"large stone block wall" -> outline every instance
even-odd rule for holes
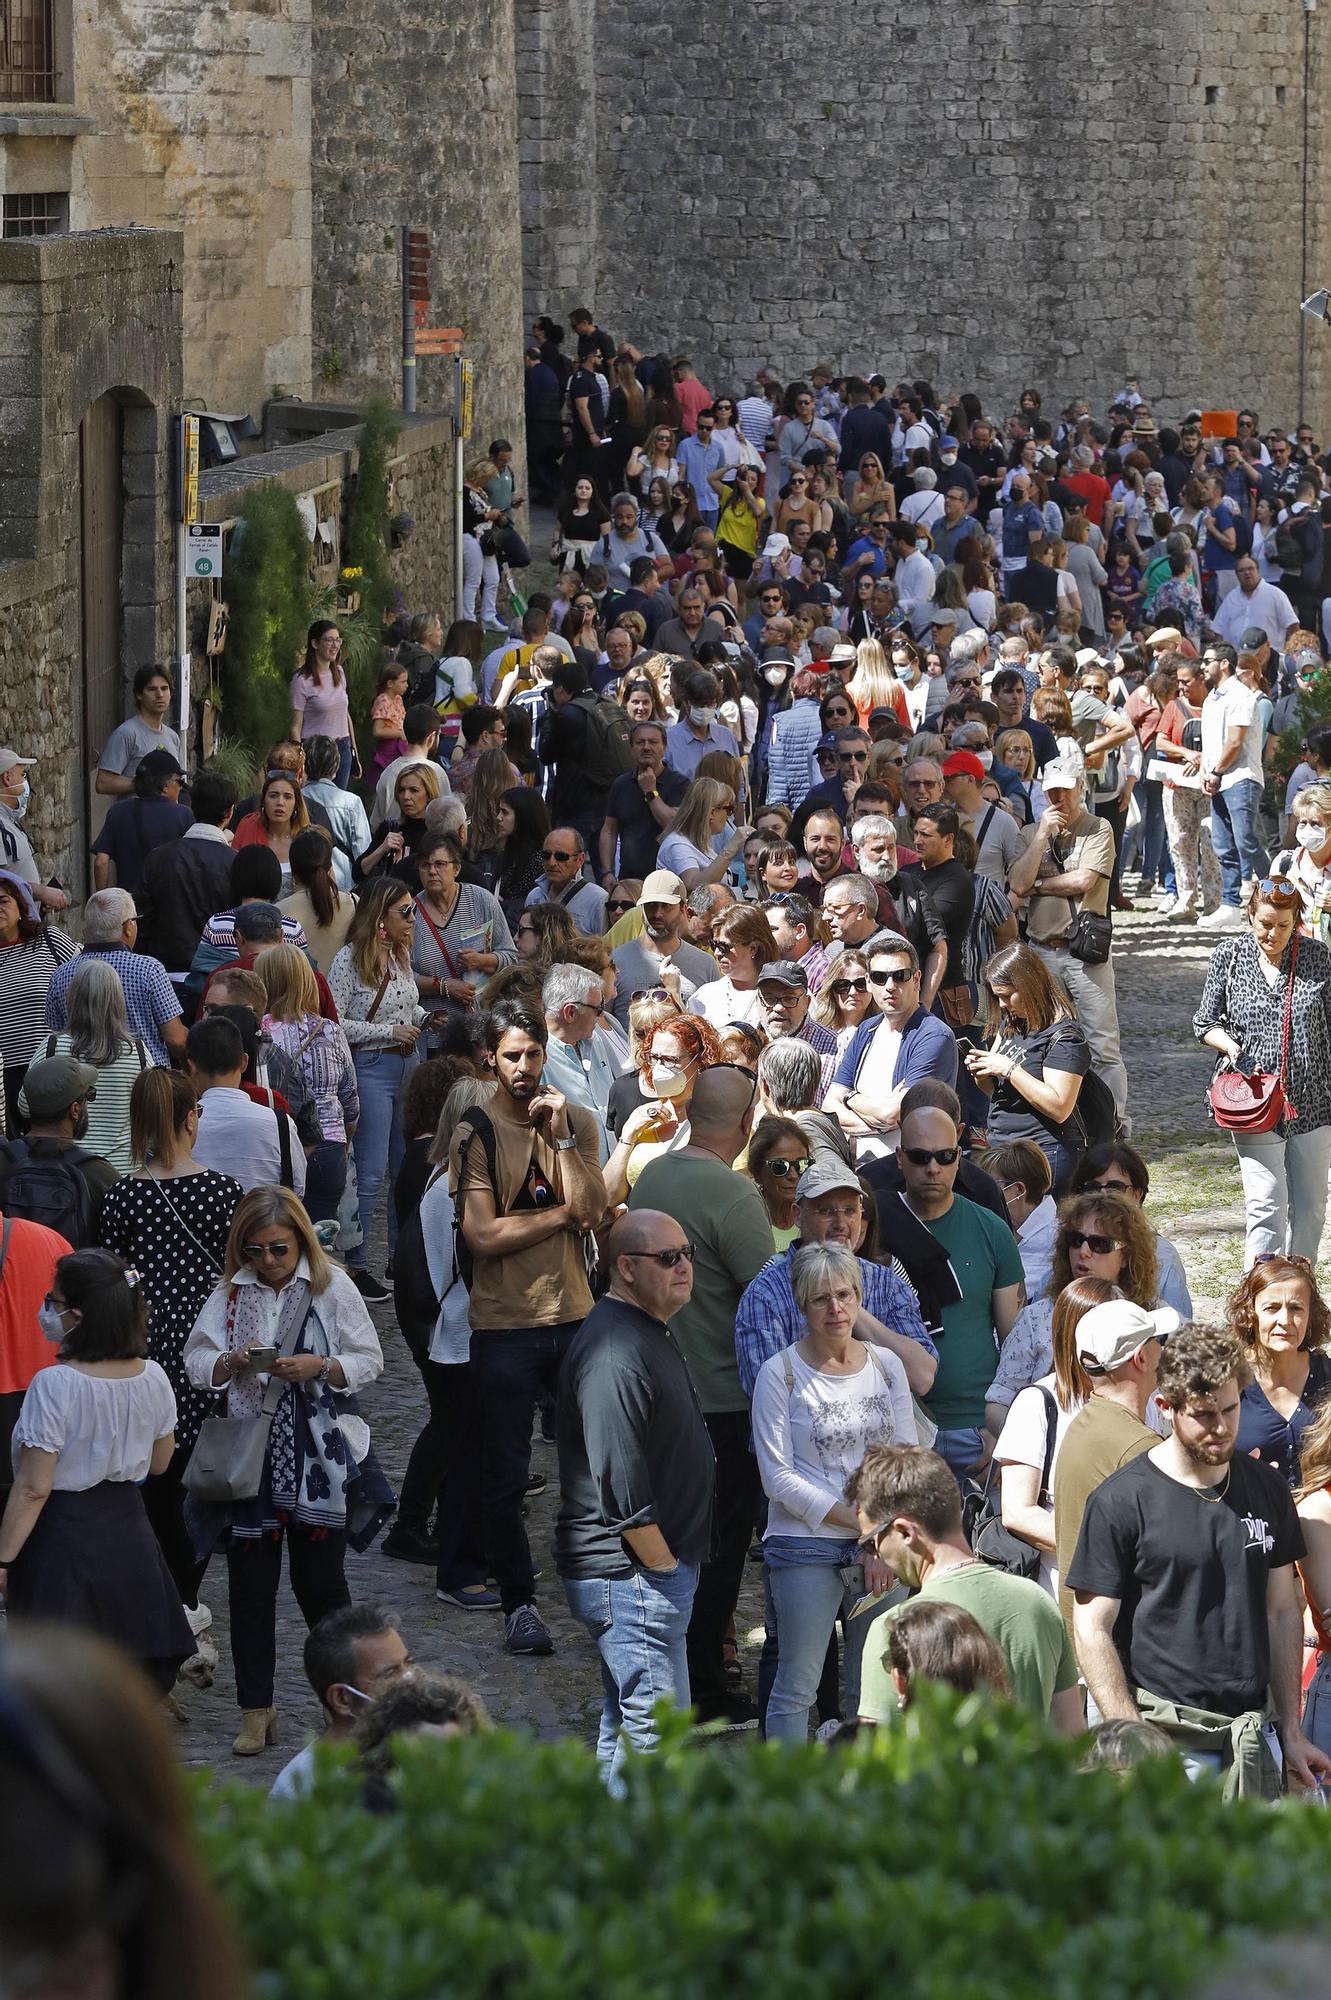
[[[311,236],[310,158],[311,69],[310,0],[200,0],[185,9],[162,0],[121,0],[121,5],[75,8],[74,109],[93,123],[74,143],[70,198],[71,224],[76,230],[131,223],[182,230],[185,241],[185,393],[196,406],[223,411],[255,411],[278,389],[308,395],[310,387]]]
[[[522,452],[521,271],[512,0],[455,0],[447,7],[420,0],[315,0],[313,47],[318,88],[314,124],[314,369],[317,386],[357,400],[374,391],[398,398],[401,354],[400,231],[405,225],[429,230],[433,248],[431,321],[463,327],[476,370],[475,423],[470,447],[477,452],[502,433]],[[417,365],[418,408],[433,411],[452,410],[452,363],[422,356]]]
[[[1078,8],[1060,0],[997,0],[983,8],[867,0],[810,11],[798,0],[694,0],[678,35],[654,44],[637,0],[518,0],[528,312],[561,311],[587,291],[603,326],[647,345],[689,348],[705,380],[740,378],[765,361],[786,377],[814,363],[932,376],[944,391],[972,387],[1001,411],[1030,379],[1057,400],[1081,391],[1103,401],[1131,368],[1165,409],[1257,401],[1264,417],[1293,421],[1299,390],[1300,203],[1304,25],[1311,27],[1311,284],[1329,281],[1317,254],[1327,189],[1320,112],[1328,76],[1326,11],[1306,15],[1294,0],[1236,11],[1217,0],[1110,0]],[[1309,413],[1329,417],[1325,336],[1308,331]],[[577,189],[591,179],[597,199],[579,204]]]

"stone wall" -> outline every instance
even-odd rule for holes
[[[400,232],[405,225],[429,230],[433,251],[431,322],[464,327],[467,353],[476,361],[474,449],[503,433],[522,453],[521,272],[512,0],[455,0],[447,7],[418,0],[315,0],[314,71],[319,80],[314,126],[314,344],[316,385],[359,400],[372,391],[399,398],[401,349]],[[453,364],[443,357],[418,361],[418,406],[423,410],[451,410]],[[405,64],[416,87],[404,88]]]
[[[1328,13],[1305,14],[1293,0],[1236,11],[1217,0],[1111,0],[1078,9],[1061,0],[999,0],[985,8],[867,0],[810,13],[800,0],[766,0],[762,9],[698,0],[688,9],[687,47],[651,46],[637,0],[518,0],[528,310],[562,312],[585,292],[602,325],[645,346],[690,349],[705,380],[734,381],[765,361],[786,377],[814,363],[932,376],[945,391],[971,386],[1001,410],[1029,379],[1057,401],[1081,391],[1102,402],[1132,369],[1164,409],[1257,401],[1264,416],[1292,422],[1298,401],[1302,64],[1305,20],[1311,26],[1312,286],[1331,277],[1318,263],[1328,170],[1319,112],[1328,78]],[[1325,334],[1309,330],[1309,414],[1331,418]],[[566,201],[590,173],[598,190],[595,204]]]
[[[311,220],[310,192],[310,0],[200,0],[185,9],[160,0],[121,0],[121,4],[75,9],[74,107],[89,123],[74,146],[70,193],[71,225],[78,230],[133,222],[184,231],[185,394],[195,405],[225,412],[256,411],[275,389],[306,395],[310,387]]]
[[[122,406],[123,439],[119,498],[122,540],[118,617],[111,644],[121,667],[120,714],[134,667],[172,654],[172,537],[169,418],[180,397],[182,238],[171,233],[128,230],[0,244],[0,742],[37,757],[30,831],[41,866],[77,888],[83,881],[88,772],[100,744],[84,740],[80,425],[91,405],[110,392]]]

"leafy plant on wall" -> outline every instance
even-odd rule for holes
[[[359,606],[353,621],[361,627],[353,644],[345,617],[330,611],[319,615],[337,616],[345,638],[343,652],[358,739],[368,757],[369,719],[382,652],[384,623],[396,606],[398,595],[389,567],[391,532],[389,456],[401,433],[401,424],[385,402],[369,404],[358,440],[358,464],[347,514],[342,560],[343,568],[360,569],[358,582]]]

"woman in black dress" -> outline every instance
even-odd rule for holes
[[[99,1221],[100,1242],[136,1268],[149,1309],[149,1353],[165,1372],[177,1399],[176,1451],[166,1471],[149,1475],[142,1490],[148,1516],[196,1634],[212,1622],[197,1601],[204,1565],[199,1563],[183,1522],[181,1482],[204,1418],[213,1412],[213,1399],[191,1387],[181,1362],[185,1343],[221,1272],[231,1220],[243,1191],[238,1181],[196,1164],[192,1151],[198,1129],[199,1107],[194,1087],[182,1073],[154,1067],[140,1074],[130,1099],[131,1151],[137,1166],[103,1198]]]

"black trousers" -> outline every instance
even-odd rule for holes
[[[276,1657],[275,1619],[277,1594],[281,1578],[283,1533],[230,1541],[227,1547],[231,1648],[239,1706],[243,1709],[263,1709],[272,1705]],[[291,1587],[308,1628],[331,1611],[352,1602],[344,1571],[346,1532],[317,1532],[294,1524],[285,1531]]]
[[[703,1707],[735,1693],[724,1672],[723,1641],[738,1599],[759,1491],[757,1464],[749,1445],[750,1419],[747,1411],[704,1414],[716,1461],[715,1522],[712,1554],[701,1569],[687,1635],[690,1688],[694,1702]]]
[[[438,1561],[437,1586],[450,1591],[484,1583],[487,1573],[484,1548],[479,1421],[470,1363],[443,1365],[418,1356],[416,1362],[426,1391],[430,1414],[413,1447],[400,1487],[398,1525],[404,1529],[428,1535],[432,1518],[437,1518]]]
[[[547,1327],[473,1332],[470,1369],[479,1415],[478,1427],[483,1466],[481,1484],[485,1545],[501,1595],[504,1616],[533,1600],[533,1565],[522,1510],[530,1463],[532,1427],[537,1406],[543,1395],[555,1394],[562,1359],[581,1322],[573,1322]]]
[[[146,1477],[142,1489],[143,1500],[150,1524],[184,1605],[191,1610],[197,1606],[199,1587],[207,1567],[207,1558],[199,1562],[183,1519],[183,1476],[189,1462],[189,1454],[177,1449],[165,1472]]]

